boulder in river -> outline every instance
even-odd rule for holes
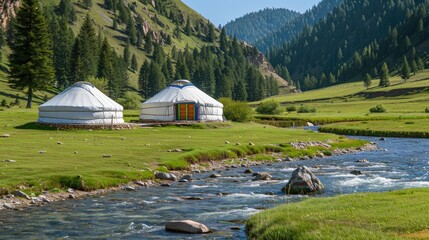
[[[179,182],[185,182],[185,181],[182,180],[186,180],[187,183],[188,181],[192,181],[193,180],[193,176],[189,174],[185,174],[187,175],[183,175],[180,179]]]
[[[363,175],[364,173],[362,171],[358,170],[353,170],[349,173],[355,175]]]
[[[176,181],[177,179],[177,178],[174,174],[162,172],[156,172],[155,177],[156,179],[165,180]]]
[[[368,163],[370,162],[366,159],[361,159],[356,161],[358,163]]]
[[[269,174],[265,172],[261,172],[263,173],[258,173],[255,177],[254,181],[262,181],[271,180],[272,178],[273,177]]]
[[[216,173],[211,174],[209,177],[212,178],[216,178],[221,177],[221,175]]]
[[[307,168],[308,167],[303,166],[296,169],[292,174],[291,178],[284,188],[282,188],[282,192],[289,194],[309,194],[323,192],[324,186],[318,178]]]
[[[249,174],[254,172],[250,169],[246,169],[244,172],[245,174]]]
[[[179,221],[175,221],[167,222],[164,228],[168,231],[196,234],[201,234],[210,232],[209,228],[203,224],[190,220],[183,220]]]

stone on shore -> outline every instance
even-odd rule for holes
[[[255,178],[254,181],[265,181],[273,179],[271,178],[273,177],[269,174],[264,172],[260,173],[258,173]]]
[[[165,180],[173,181],[177,181],[177,177],[174,174],[161,172],[156,172],[155,177],[156,179]]]
[[[308,167],[303,166],[296,169],[292,174],[291,178],[284,188],[282,188],[282,192],[289,194],[300,194],[304,195],[309,194],[323,192],[324,186],[318,178],[307,168]]]
[[[179,221],[175,221],[167,222],[164,228],[168,231],[196,234],[201,234],[210,232],[209,228],[207,227],[203,224],[190,220],[183,220]]]
[[[28,200],[32,199],[25,193],[21,191],[17,190],[13,192],[13,195],[17,197],[22,197],[27,199]]]

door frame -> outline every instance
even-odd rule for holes
[[[197,102],[179,102],[174,104],[175,114],[175,121],[199,121],[199,106]],[[180,105],[186,105],[186,112],[188,112],[188,105],[193,105],[194,107],[194,119],[188,119],[188,114],[186,114],[186,118],[185,120],[181,120],[180,117]]]

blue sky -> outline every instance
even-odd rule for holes
[[[207,18],[213,23],[217,26],[220,24],[224,25],[229,21],[233,20],[246,14],[247,13],[254,12],[268,7],[270,8],[274,7],[279,8],[286,8],[300,12],[304,12],[322,0],[181,0],[186,4]]]

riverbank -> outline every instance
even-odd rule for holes
[[[276,163],[284,161],[290,162],[301,161],[317,158],[322,159],[326,157],[331,156],[355,153],[361,151],[367,151],[376,150],[377,146],[372,143],[363,144],[365,141],[343,139],[336,142],[331,140],[326,142],[296,142],[290,143],[290,146],[282,146],[285,148],[294,149],[287,152],[274,152],[263,154],[251,155],[241,158],[226,159],[215,161],[204,161],[192,164],[187,170],[173,171],[169,172],[175,175],[179,180],[182,176],[196,173],[204,173],[210,171],[218,171],[241,167],[245,168],[249,168],[260,165]],[[58,189],[51,191],[43,191],[38,197],[34,194],[29,195],[18,189],[14,193],[3,196],[0,200],[0,210],[11,209],[18,210],[22,210],[30,206],[41,206],[53,202],[97,196],[117,191],[134,191],[140,188],[148,188],[155,185],[168,186],[170,181],[154,179],[155,172],[151,172],[151,179],[142,179],[117,186],[110,187],[90,191],[86,191],[70,188],[65,191]]]
[[[397,119],[394,121],[366,121],[337,123],[321,126],[319,130],[322,132],[339,134],[346,135],[366,136],[389,137],[416,138],[429,138],[429,119]]]
[[[411,189],[380,193],[366,193],[343,195],[327,198],[310,198],[297,203],[291,203],[267,210],[253,216],[246,223],[248,239],[268,239],[272,240],[281,239],[369,239],[425,239],[429,238],[428,228],[429,224],[429,218],[427,218],[429,189]]]

